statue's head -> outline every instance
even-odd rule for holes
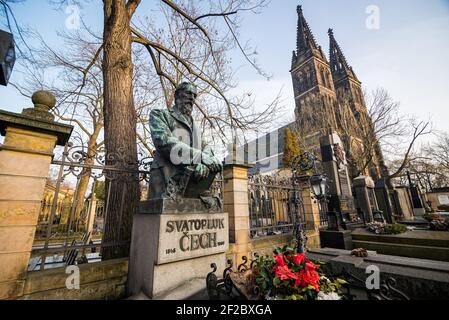
[[[196,86],[192,83],[188,82],[183,82],[176,88],[175,95],[175,105],[178,110],[183,113],[190,116],[193,108],[194,102],[197,96],[197,90]]]

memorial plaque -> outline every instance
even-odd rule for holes
[[[158,255],[157,264],[161,264],[226,252],[229,247],[229,229],[227,213],[218,213],[216,214],[205,214],[161,215],[159,236]]]

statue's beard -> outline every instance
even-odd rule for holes
[[[193,106],[193,102],[185,102],[181,104],[179,104],[178,109],[182,114],[190,116],[192,112]]]

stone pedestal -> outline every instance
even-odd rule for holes
[[[200,199],[182,199],[183,205],[176,205],[176,201],[164,199],[146,201],[142,203],[140,212],[134,216],[128,281],[128,294],[131,296],[143,294],[152,299],[160,299],[168,293],[185,284],[199,278],[204,279],[211,270],[211,263],[216,263],[219,272],[225,269],[226,258],[225,254],[229,247],[229,229],[228,214],[220,212],[206,213],[194,209],[200,206]],[[185,298],[197,292],[193,291],[185,293]],[[187,211],[190,206],[192,212]]]
[[[22,295],[24,282],[26,275],[45,185],[55,146],[66,144],[74,127],[54,122],[53,117],[47,110],[53,107],[55,103],[54,97],[47,92],[39,92],[33,95],[34,108],[27,109],[21,114],[12,113],[0,110],[0,133],[5,136],[4,144],[0,146],[0,287],[0,299],[14,299]]]
[[[331,248],[348,250],[352,250],[352,244],[351,231],[347,230],[338,231],[326,230],[320,230],[320,240],[322,248]]]

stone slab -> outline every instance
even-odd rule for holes
[[[418,230],[408,231],[404,233],[395,235],[378,235],[373,233],[369,231],[364,228],[360,228],[352,231],[352,236],[353,240],[362,241],[367,241],[380,242],[400,244],[409,245],[414,245],[431,246],[449,248],[449,232],[440,231],[436,231]]]
[[[366,267],[374,265],[379,268],[381,281],[384,281],[392,276],[396,281],[394,287],[404,293],[412,300],[431,300],[435,299],[440,300],[449,298],[449,279],[448,274],[449,262],[443,262],[420,259],[399,257],[395,255],[390,255],[374,254],[369,250],[367,258],[363,258],[351,257],[351,251],[326,248],[326,249],[309,250],[309,258],[326,262],[326,268],[332,276],[339,275],[343,270],[363,280],[367,277]]]
[[[368,241],[353,240],[353,246],[360,247],[371,250],[375,250],[380,253],[388,255],[395,255],[407,257],[411,257],[421,259],[426,259],[444,261],[449,261],[449,248],[437,247],[433,246],[411,245],[391,243]]]
[[[351,231],[347,230],[338,231],[324,230],[320,230],[320,238],[321,246],[324,247],[340,249],[351,250],[352,248],[352,244]]]

